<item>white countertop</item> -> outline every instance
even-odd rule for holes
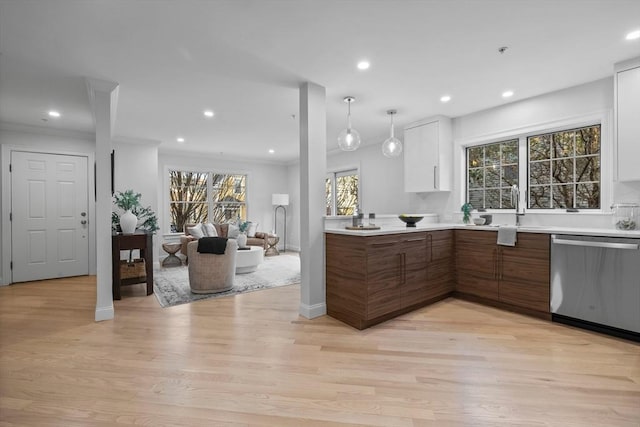
[[[468,225],[449,223],[426,223],[428,224],[418,225],[414,228],[401,225],[384,226],[377,230],[358,230],[336,229],[325,229],[324,233],[358,236],[371,236],[428,231],[460,229],[473,230],[497,231],[499,225],[482,226]],[[522,226],[518,228],[518,232],[575,235],[636,238],[640,238],[640,230],[618,230],[614,228],[577,228],[549,226]]]

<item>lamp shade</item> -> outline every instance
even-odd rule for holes
[[[278,206],[285,206],[289,205],[289,195],[287,194],[272,194],[272,204]]]

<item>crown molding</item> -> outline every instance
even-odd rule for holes
[[[85,140],[95,143],[95,133],[89,132],[65,129],[46,127],[32,125],[19,123],[5,122],[0,122],[0,130],[6,131],[41,134],[69,138]]]

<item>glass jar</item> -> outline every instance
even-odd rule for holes
[[[640,205],[636,203],[616,203],[611,206],[613,213],[613,223],[618,230],[636,230],[640,211]]]

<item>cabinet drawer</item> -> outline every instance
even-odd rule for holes
[[[461,244],[467,243],[471,245],[496,245],[497,241],[497,232],[491,231],[482,231],[460,230],[455,230],[455,234],[456,248]]]

